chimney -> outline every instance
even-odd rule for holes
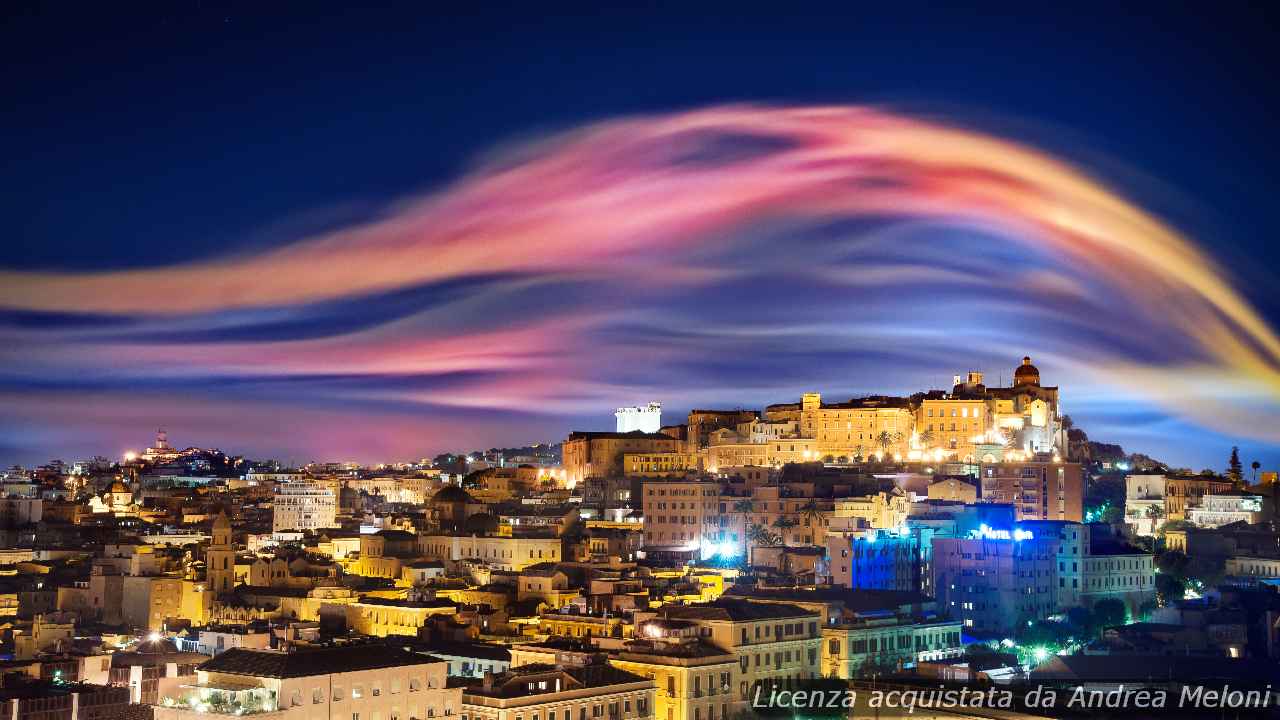
[[[494,677],[492,671],[488,670],[484,672],[482,688],[486,691],[493,691],[493,683]]]

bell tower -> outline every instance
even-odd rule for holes
[[[212,542],[206,553],[206,579],[209,589],[215,597],[232,590],[234,586],[234,575],[235,553],[232,543],[231,522],[225,511],[221,510],[214,521],[212,531]]]

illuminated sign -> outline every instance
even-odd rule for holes
[[[975,539],[1000,540],[1011,540],[1020,541],[1033,539],[1033,532],[1021,529],[1015,529],[1011,531],[1006,529],[994,529],[984,523],[979,526],[979,528],[970,532],[970,538]]]

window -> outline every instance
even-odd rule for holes
[[[352,693],[351,695],[353,699],[358,699],[363,697],[363,686],[359,685],[355,685],[352,689]]]
[[[333,701],[341,701],[345,699],[345,696],[343,687],[335,685],[333,688]]]
[[[319,704],[323,703],[324,699],[324,693],[321,688],[317,688],[313,690],[313,704]]]

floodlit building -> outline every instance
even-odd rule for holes
[[[625,433],[636,431],[647,433],[658,433],[661,427],[661,402],[651,402],[644,406],[626,407],[618,408],[615,413],[616,421],[616,432]]]
[[[934,591],[943,611],[962,620],[966,633],[979,636],[1006,636],[1028,621],[1043,619],[1057,611],[1057,536],[1041,537],[1023,529],[995,529],[983,526],[966,537],[934,537],[931,565]]]
[[[201,664],[196,671],[197,681],[164,698],[153,708],[155,720],[189,720],[270,713],[282,720],[309,720],[313,718],[397,718],[456,717],[462,706],[462,690],[448,687],[445,661],[388,645],[371,644],[316,648],[294,648],[287,650],[230,649]]]
[[[1048,460],[1029,460],[985,463],[979,467],[982,501],[1014,505],[1017,520],[1058,520],[1083,522],[1084,479],[1081,464]]]
[[[317,530],[334,527],[337,509],[337,498],[332,487],[320,483],[305,482],[297,483],[278,484],[274,489],[272,510],[273,514],[273,530],[277,532],[291,530]]]

